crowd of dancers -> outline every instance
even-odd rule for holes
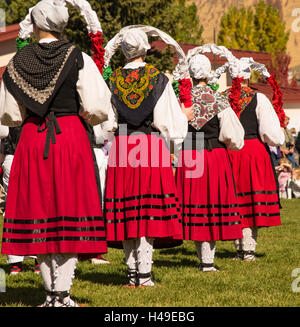
[[[275,147],[284,144],[284,113],[278,101],[271,103],[265,95],[249,88],[252,69],[258,71],[274,90],[275,98],[280,93],[276,81],[263,65],[250,58],[235,58],[227,48],[211,44],[197,47],[184,54],[178,43],[165,33],[154,27],[141,25],[124,27],[108,43],[103,52],[95,53],[93,59],[61,37],[69,17],[64,1],[42,0],[33,7],[20,26],[19,41],[25,42],[34,33],[39,42],[24,45],[9,63],[4,73],[0,93],[1,137],[7,137],[5,126],[12,128],[22,125],[12,147],[4,153],[11,169],[6,184],[7,194],[2,241],[2,253],[11,257],[36,256],[45,287],[46,299],[42,306],[79,306],[70,297],[71,284],[78,259],[88,259],[107,252],[107,246],[121,246],[124,251],[128,274],[127,288],[143,288],[156,286],[152,276],[152,256],[154,248],[180,244],[181,240],[194,241],[202,272],[218,271],[214,264],[216,241],[233,241],[237,251],[236,260],[254,261],[259,228],[281,225],[279,191],[268,145]],[[150,47],[148,36],[156,36],[175,47],[179,60],[173,75],[178,85],[178,94],[169,78],[145,59]],[[86,0],[66,0],[86,18],[89,35],[95,39],[103,34],[96,14]],[[102,74],[119,46],[126,59],[125,65],[113,71],[104,79]],[[221,73],[227,70],[232,78],[232,87],[222,93],[217,91],[216,83]],[[226,64],[213,72],[207,52],[226,58]],[[171,161],[170,143],[174,157]]]

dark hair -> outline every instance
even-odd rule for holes
[[[202,79],[198,79],[192,78],[193,84],[196,85],[200,83],[201,82],[207,83],[207,79],[206,78]]]

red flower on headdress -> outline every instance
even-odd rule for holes
[[[231,92],[230,93],[229,98],[232,109],[234,110],[238,117],[239,117],[241,110],[239,103],[240,98],[242,89],[241,84],[244,80],[244,78],[241,78],[237,77],[233,79],[232,84]]]
[[[102,75],[103,73],[104,61],[104,57],[105,51],[102,46],[104,39],[102,38],[102,34],[99,30],[96,34],[89,33],[89,35],[91,39],[91,47],[93,54],[93,59],[99,70]]]
[[[276,79],[272,73],[271,75],[267,80],[270,86],[272,87],[273,91],[273,96],[272,103],[273,101],[273,106],[280,121],[280,123],[281,127],[285,127],[285,118],[286,116],[284,111],[283,108],[282,94],[280,88]]]
[[[180,100],[185,106],[187,108],[192,106],[192,102],[191,93],[192,84],[190,79],[180,79],[182,80],[178,80],[179,84],[179,96]]]

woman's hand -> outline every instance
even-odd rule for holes
[[[182,111],[186,116],[189,122],[190,121],[193,119],[194,119],[194,107],[192,106],[188,108],[187,109],[183,103],[182,102],[181,107]]]

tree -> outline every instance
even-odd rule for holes
[[[285,31],[285,22],[281,21],[279,10],[271,5],[268,5],[262,0],[255,6],[255,11],[250,8],[247,9],[243,8],[239,10],[235,7],[233,7],[221,17],[220,31],[218,35],[218,44],[231,48],[245,50],[270,52],[272,55],[272,66],[268,69],[273,72],[275,76],[282,85],[288,85],[288,66],[290,62],[289,56],[285,53],[290,33]]]
[[[5,6],[4,8],[6,12],[6,21],[7,25],[15,24],[18,23],[23,20],[28,13],[29,8],[34,6],[38,1],[39,0],[28,0],[25,2],[21,0],[4,0]]]
[[[261,51],[265,51],[274,54],[279,51],[286,51],[287,43],[289,39],[289,32],[285,32],[285,22],[281,21],[280,13],[278,9],[271,5],[266,5],[266,3],[261,0],[256,7],[256,10],[254,18],[254,24],[255,28],[254,33],[254,38],[260,52]]]
[[[174,26],[175,29],[174,34],[170,31],[170,34],[175,38],[177,42],[192,43],[196,43],[201,44],[204,42],[202,38],[202,34],[204,29],[202,25],[200,25],[198,16],[197,15],[197,11],[198,11],[197,7],[194,3],[189,5],[187,5],[185,0],[178,0],[174,2],[174,7],[172,10],[173,19],[176,18]]]
[[[220,29],[218,36],[218,44],[222,45],[228,48],[240,49],[247,50],[259,50],[255,42],[255,39],[253,31],[255,30],[254,21],[254,15],[252,9],[247,9],[243,8],[239,11],[236,7],[232,7],[225,15],[221,18]]]
[[[289,66],[289,65],[291,61],[291,57],[283,51],[277,51],[274,55],[272,59],[272,64],[268,67],[267,67],[269,72],[273,74],[279,82],[281,86],[289,86],[288,76]]]
[[[220,31],[218,35],[218,43],[227,47],[237,49],[268,52],[274,54],[278,51],[285,51],[289,36],[289,32],[285,32],[285,23],[281,21],[279,10],[271,5],[267,5],[264,0],[260,0],[258,4],[255,7],[255,12],[250,8],[247,9],[243,8],[239,10],[235,7],[231,8],[221,19]]]
[[[172,36],[179,42],[203,42],[201,36],[204,28],[200,25],[195,4],[187,5],[185,0],[150,0],[146,1],[140,0],[112,0],[99,3],[98,1],[90,0],[91,7],[96,11],[103,28],[106,43],[111,38],[124,26],[138,24],[150,25],[159,28]],[[84,21],[77,11],[70,9],[71,17],[66,32],[68,39],[89,53],[90,51],[90,46]],[[162,51],[154,51],[148,56],[148,60],[154,64],[157,68],[165,71],[173,69],[173,51],[168,47]],[[114,57],[112,61],[113,66],[120,65],[125,61],[120,51]]]
[[[201,37],[203,29],[199,22],[197,15],[197,8],[195,4],[188,5],[186,0],[111,0],[107,1],[89,0],[92,7],[96,12],[102,25],[105,40],[104,44],[118,32],[123,27],[128,25],[139,24],[151,25],[155,27],[159,28],[172,36],[179,42],[202,43],[203,41]],[[70,17],[68,25],[65,31],[65,37],[90,55],[90,41],[87,33],[86,24],[78,11],[73,8],[69,8]],[[36,4],[39,0],[28,0],[25,2],[22,0],[6,0],[7,20],[7,24],[11,24],[18,23],[25,18],[29,8]],[[162,51],[153,51],[149,56],[148,60],[158,67],[156,68],[164,70],[173,70],[173,50],[168,47]],[[113,66],[121,65],[125,60],[119,50],[112,60]]]

